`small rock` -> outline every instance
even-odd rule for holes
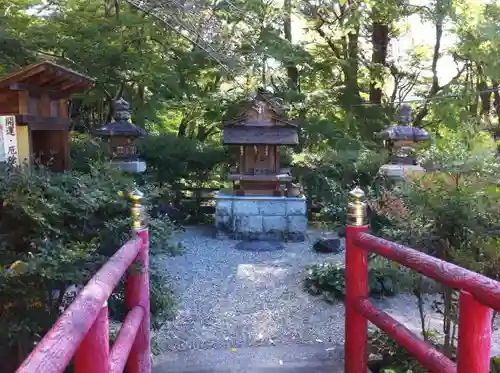
[[[334,232],[330,232],[321,236],[313,245],[313,249],[316,251],[321,252],[336,253],[340,253],[343,249],[341,244],[341,240],[338,234]]]

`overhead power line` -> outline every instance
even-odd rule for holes
[[[417,103],[424,103],[432,101],[444,100],[451,99],[460,98],[466,96],[470,96],[479,95],[485,93],[493,93],[497,90],[492,88],[491,89],[479,90],[474,90],[466,93],[437,96],[426,98],[419,98],[403,100],[395,102],[381,103],[371,103],[367,102],[351,105],[355,107],[368,106],[378,106],[385,107],[391,105],[395,105]]]
[[[177,34],[205,52],[209,58],[213,59],[234,81],[242,90],[247,90],[237,79],[237,73],[233,70],[217,55],[218,53],[208,42],[204,46],[199,40],[204,40],[203,36],[199,34],[194,23],[187,16],[188,25],[179,18],[168,19],[155,12],[156,9],[147,7],[148,0],[126,0],[129,4],[152,17],[160,21]],[[497,90],[492,88],[491,89],[471,91],[467,93],[436,96],[425,98],[419,98],[403,100],[397,102],[377,103],[364,102],[352,105],[352,107],[378,107],[397,106],[402,104],[421,103],[427,103],[432,101],[436,101],[459,98],[466,96],[478,95],[484,93],[493,93]],[[255,21],[246,11],[238,7],[230,0],[222,0],[226,3],[239,14],[241,15],[243,20],[251,24]],[[189,14],[181,3],[177,0],[170,0],[175,4],[177,9],[182,9],[186,16]],[[253,51],[256,49],[256,45],[250,41],[246,41]],[[188,35],[179,30],[178,27],[188,32]],[[335,90],[328,89],[324,91],[332,92]],[[335,106],[342,107],[340,104]]]
[[[126,0],[129,4],[152,17],[158,20],[164,24],[170,29],[180,36],[199,48],[203,51],[219,65],[234,81],[239,87],[245,90],[245,87],[237,81],[237,74],[222,61],[218,56],[214,54],[215,50],[209,46],[208,47],[203,45],[189,35],[187,35],[178,30],[166,17],[162,17],[158,14],[154,13],[154,9],[150,9],[146,8],[146,2],[139,0]],[[180,20],[175,20],[178,26],[192,34],[193,33],[198,37],[202,39],[198,33],[194,30],[190,30],[186,25],[181,23]]]

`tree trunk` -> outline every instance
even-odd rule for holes
[[[187,128],[188,124],[188,121],[186,116],[184,116],[181,121],[179,125],[179,127],[177,137],[181,138],[186,137]]]
[[[500,122],[500,98],[499,85],[498,81],[494,80],[492,81],[493,91],[494,97],[493,104],[495,111],[495,112],[497,116],[499,124]]]
[[[431,87],[427,95],[426,99],[429,99],[435,96],[440,90],[437,69],[437,64],[439,60],[441,43],[443,31],[443,25],[444,17],[438,16],[435,26],[435,42],[433,54],[432,65],[432,82]],[[423,106],[417,114],[413,122],[415,126],[419,126],[429,111],[427,100]]]
[[[284,29],[285,39],[292,45],[292,41],[291,15],[291,11],[292,7],[291,0],[284,0],[284,11],[285,15],[284,22]],[[290,61],[287,65],[287,71],[288,83],[289,89],[293,90],[300,91],[299,82],[299,75],[297,67]]]
[[[383,93],[382,89],[383,85],[383,69],[386,64],[386,60],[389,41],[389,25],[381,23],[375,20],[372,25],[372,53],[370,77],[370,93],[369,97],[370,103],[379,104],[382,102],[382,97]],[[373,16],[376,17],[376,12]]]
[[[480,118],[487,120],[489,119],[488,116],[490,112],[491,108],[491,100],[492,92],[484,92],[488,90],[488,85],[486,81],[486,77],[484,76],[482,67],[480,63],[477,63],[478,82],[477,85],[478,94],[481,101],[481,105],[479,114]]]
[[[359,22],[356,22],[355,26],[353,31],[349,32],[347,36],[347,51],[346,84],[347,92],[353,97],[356,102],[360,102],[360,95],[358,81],[359,59],[358,60],[359,46],[358,47],[359,39]]]

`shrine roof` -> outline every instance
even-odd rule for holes
[[[224,118],[222,122],[224,127],[229,127],[242,124],[248,127],[265,125],[265,121],[256,121],[248,118],[248,112],[253,109],[255,109],[255,104],[260,101],[264,103],[272,114],[270,119],[281,122],[288,127],[298,127],[296,120],[288,118],[286,114],[285,109],[274,103],[267,96],[262,89],[259,89],[253,97],[240,103],[240,110],[237,115]]]
[[[91,87],[94,82],[92,78],[65,67],[56,64],[49,61],[33,64],[14,72],[0,78],[0,90],[8,89],[9,90],[33,90],[41,88],[66,94],[67,96],[82,91]]]
[[[298,144],[298,132],[296,128],[282,126],[262,127],[233,126],[233,127],[225,128],[223,135],[223,144],[228,145],[245,145],[258,144],[281,145],[294,145]]]

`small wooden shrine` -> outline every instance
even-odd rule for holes
[[[69,98],[74,94],[85,90],[91,87],[94,82],[91,78],[69,69],[47,61],[29,66],[0,78],[0,115],[11,116],[15,122],[15,134],[17,145],[17,152],[16,157],[19,163],[29,163],[38,162],[42,164],[48,164],[53,171],[62,171],[69,168],[69,132],[70,128],[69,107]]]
[[[233,194],[244,195],[280,196],[283,192],[283,183],[291,187],[290,183],[293,179],[289,172],[280,168],[280,146],[292,146],[298,144],[298,127],[296,123],[285,116],[282,110],[268,100],[260,90],[246,105],[244,109],[239,115],[223,123],[223,144],[239,146],[239,160],[228,177],[233,183]]]
[[[138,159],[136,145],[136,140],[138,137],[147,136],[147,132],[143,129],[138,127],[131,122],[130,106],[128,102],[121,97],[119,100],[115,101],[113,121],[107,124],[103,127],[94,131],[94,135],[98,136],[107,140],[109,145],[109,149],[113,160],[119,167],[128,172],[141,172],[145,171],[145,162]]]

